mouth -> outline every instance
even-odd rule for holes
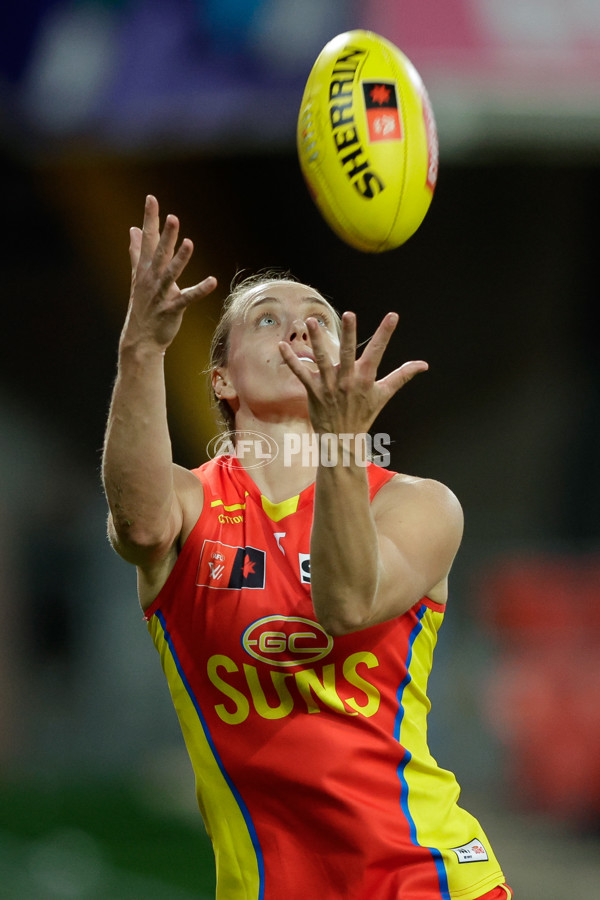
[[[298,356],[299,361],[304,362],[316,362],[314,355],[311,349],[306,348],[300,353],[296,352],[297,358]]]
[[[301,352],[294,350],[294,352],[298,360],[303,363],[312,363],[316,365],[316,360],[314,355],[311,349],[307,347],[304,347]],[[282,363],[285,364],[283,360],[282,359]]]

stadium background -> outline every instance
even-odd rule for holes
[[[600,375],[597,347],[597,222],[600,197],[600,17],[593,3],[528,0],[406,0],[399,2],[257,0],[44,2],[15,7],[0,36],[2,351],[0,355],[0,601],[4,640],[0,663],[0,895],[17,900],[211,897],[212,860],[193,799],[191,775],[160,668],[135,602],[135,574],[108,549],[99,474],[100,449],[128,289],[128,227],[140,222],[145,193],[155,192],[164,212],[175,211],[196,247],[189,280],[214,272],[221,282],[217,297],[190,311],[167,361],[171,422],[176,460],[197,465],[215,429],[203,377],[209,338],[230,279],[237,270],[283,265],[358,315],[362,338],[368,337],[384,310],[398,309],[402,321],[385,362],[424,357],[432,366],[383,413],[376,427],[392,436],[392,467],[449,483],[465,507],[466,527],[432,685],[431,743],[440,762],[457,771],[466,806],[480,815],[520,899],[589,898],[598,882],[600,807],[600,574],[598,504],[600,497]],[[357,254],[327,230],[309,199],[294,154],[294,125],[305,76],[328,38],[349,27],[370,27],[396,42],[417,65],[429,89],[440,132],[440,179],[424,226],[404,247],[380,257]]]

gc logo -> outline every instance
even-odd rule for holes
[[[262,618],[251,624],[243,633],[242,644],[247,653],[256,659],[276,666],[285,667],[316,662],[326,656],[333,646],[333,639],[317,622],[301,617],[290,617],[274,615]]]

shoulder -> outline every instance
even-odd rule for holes
[[[374,499],[380,502],[390,502],[399,497],[407,498],[427,498],[441,502],[447,502],[460,507],[459,501],[451,489],[441,482],[434,479],[415,476],[395,472],[388,473],[391,477],[384,483]]]
[[[181,508],[182,522],[181,532],[178,539],[178,544],[183,544],[201,515],[204,506],[205,494],[201,474],[202,468],[191,470],[175,465],[173,469],[174,475],[174,488]]]
[[[435,479],[423,478],[394,472],[392,477],[382,486],[373,499],[372,506],[375,519],[393,517],[402,520],[429,520],[432,527],[444,526],[462,535],[463,523],[463,512],[459,500],[450,488]]]
[[[375,526],[381,546],[388,547],[388,556],[397,552],[419,577],[425,576],[422,586],[421,596],[426,596],[437,603],[445,603],[448,595],[448,575],[462,539],[463,531],[463,515],[461,506],[456,496],[447,486],[436,480],[397,474],[383,486],[374,499],[372,507]]]
[[[246,476],[244,471],[238,464],[227,457],[220,457],[208,461],[196,468],[189,470],[175,466],[174,470],[176,491],[180,501],[183,515],[183,526],[179,543],[183,544],[198,521],[204,508],[219,503],[238,503],[247,492]]]

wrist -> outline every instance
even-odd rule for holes
[[[337,468],[346,468],[350,470],[365,470],[370,460],[370,448],[369,435],[363,432],[357,433],[341,432],[336,434],[332,433],[322,433],[318,435],[319,457],[319,467],[330,469]]]
[[[119,342],[118,353],[120,359],[135,359],[140,361],[149,360],[153,358],[164,358],[166,350],[166,348],[146,339],[134,338],[122,332]]]

